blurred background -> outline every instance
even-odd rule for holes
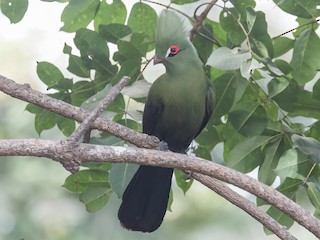
[[[279,238],[265,235],[262,226],[244,212],[196,182],[185,196],[173,183],[174,196],[173,212],[168,212],[160,229],[150,234],[145,234],[130,232],[122,229],[118,222],[116,213],[121,201],[113,194],[106,208],[94,214],[87,213],[83,204],[78,199],[78,195],[70,193],[62,187],[65,179],[69,174],[60,164],[44,158],[16,157],[0,157],[0,240],[13,239],[43,239],[50,240],[57,239],[61,240],[104,239],[182,239],[187,240],[200,239],[204,240],[209,239],[262,239],[271,240]],[[65,43],[72,45],[72,35],[58,30],[61,28],[60,16],[65,4],[43,2],[34,0],[30,0],[28,10],[23,20],[16,25],[10,24],[9,20],[0,14],[0,74],[21,83],[28,83],[35,89],[46,93],[45,87],[41,83],[36,74],[36,61],[49,61],[56,65],[62,70],[66,69],[68,62],[68,57],[61,52]],[[59,140],[65,137],[56,129],[43,132],[39,137],[33,127],[34,116],[24,110],[26,103],[12,98],[0,92],[0,139],[25,138],[35,138]],[[296,26],[295,18],[279,10],[271,0],[257,0],[257,9],[265,12],[269,26],[271,38]],[[299,239],[308,240],[316,239],[306,230],[295,224],[291,232]],[[145,76],[150,82],[156,78],[154,72],[160,70],[150,66]],[[184,11],[191,14],[194,9],[194,5],[179,7]],[[219,9],[215,8],[211,14],[211,18],[217,19]],[[136,1],[124,1],[129,9]],[[243,193],[248,199],[255,200],[250,194]],[[64,76],[71,75],[67,71]],[[158,1],[164,3],[169,1]]]

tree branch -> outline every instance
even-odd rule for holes
[[[223,184],[219,180],[197,173],[193,173],[192,175],[194,179],[195,179],[215,192],[230,202],[246,212],[275,234],[281,239],[286,240],[296,240],[296,238],[289,233],[286,228],[282,226],[276,221],[250,201]]]
[[[40,92],[34,90],[27,84],[19,84],[5,77],[0,75],[0,90],[9,95],[15,98],[34,104],[43,108],[49,111],[54,112],[63,116],[67,118],[82,122],[90,113],[78,107],[76,107],[63,101],[52,98]],[[92,124],[92,128],[109,133],[120,138],[129,142],[139,147],[151,149],[159,149],[159,144],[160,142],[158,138],[144,134],[138,133],[131,129],[125,127],[110,120],[109,120],[100,117]]]
[[[203,22],[206,18],[208,14],[212,8],[216,3],[219,0],[212,0],[207,6],[202,13],[198,16],[194,16],[196,21],[195,22],[193,25],[193,27],[190,32],[190,40],[191,42],[197,33]]]
[[[160,151],[148,149],[133,148],[127,147],[116,147],[86,144],[80,144],[71,151],[69,146],[63,141],[58,142],[46,140],[0,140],[0,156],[28,156],[47,157],[67,165],[75,161],[86,162],[136,163],[136,164],[174,168],[203,174],[227,182],[245,190],[265,200],[287,214],[298,223],[306,228],[320,239],[320,221],[313,216],[307,211],[279,192],[268,186],[248,176],[231,169],[209,161],[206,161],[200,158],[177,153]]]
[[[75,142],[81,141],[80,140],[91,127],[93,122],[97,119],[108,106],[118,95],[131,78],[125,76],[113,87],[109,93],[98,105],[84,120],[76,130],[69,136],[67,140]]]

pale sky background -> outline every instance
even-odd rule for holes
[[[60,20],[61,12],[66,4],[43,2],[39,0],[29,0],[29,6],[27,12],[22,21],[16,24],[10,24],[9,20],[4,16],[0,14],[0,74],[21,83],[28,83],[35,89],[45,92],[45,87],[38,78],[36,74],[36,61],[47,61],[52,63],[59,67],[66,76],[73,76],[65,70],[68,63],[68,56],[62,53],[64,44],[73,45],[73,34],[62,32],[58,30],[63,26]],[[295,21],[295,17],[285,13],[275,6],[274,2],[270,0],[258,0],[256,10],[262,10],[266,15],[267,21],[269,25],[269,33],[272,37],[280,34],[297,26]],[[158,76],[154,73],[163,68],[160,66],[151,66],[148,69],[145,75],[148,81],[152,81]],[[193,4],[185,6],[179,8],[191,15],[194,8]],[[210,14],[210,18],[217,19],[220,9],[215,6]],[[17,101],[0,92],[0,101]],[[200,194],[204,187],[192,187],[195,198]],[[131,7],[136,1],[125,0],[124,2]],[[303,239],[303,236],[296,235],[299,239]],[[164,3],[168,3],[168,1],[158,1]],[[265,239],[277,239],[269,237]],[[187,195],[192,198],[193,194]],[[286,36],[290,37],[290,33]],[[19,110],[23,111],[23,107]],[[201,2],[208,2],[206,0]]]

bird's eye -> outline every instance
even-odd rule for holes
[[[179,53],[180,49],[179,46],[175,45],[171,45],[169,49],[168,48],[167,56],[170,57],[174,56]]]

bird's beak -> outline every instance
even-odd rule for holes
[[[163,63],[164,59],[160,58],[155,55],[153,59],[154,66],[155,65],[159,63]]]

